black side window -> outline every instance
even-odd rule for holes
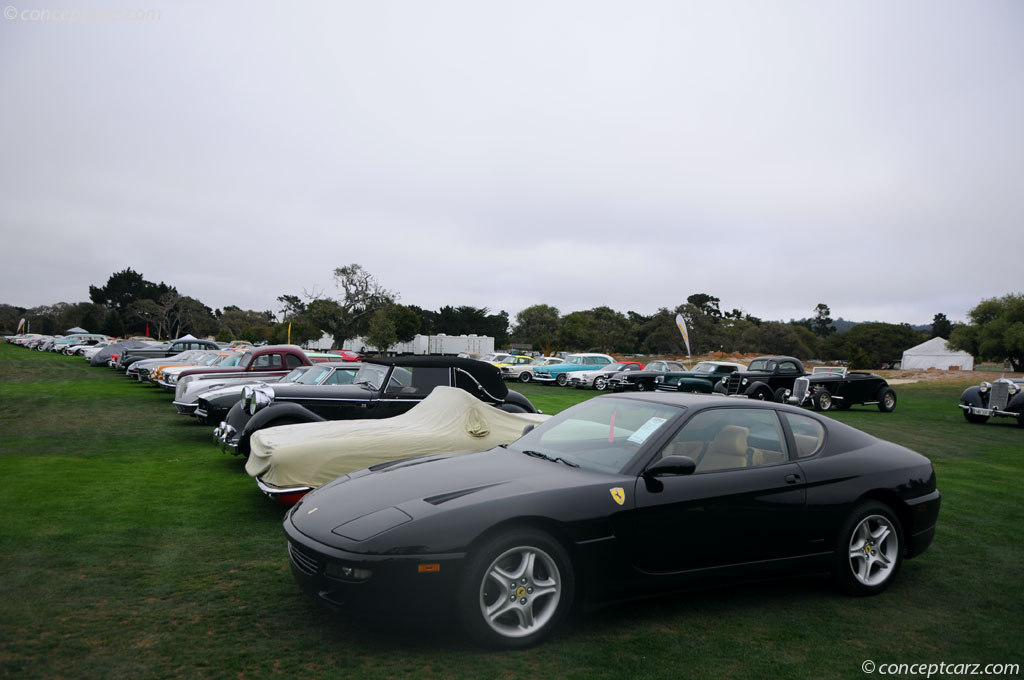
[[[286,357],[286,363],[289,368],[295,368],[299,366],[303,365],[301,361],[298,356],[289,353]]]

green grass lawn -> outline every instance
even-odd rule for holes
[[[165,678],[356,677],[379,678],[863,678],[861,663],[1024,663],[1024,543],[1023,539],[1024,431],[1007,422],[967,425],[955,405],[963,384],[898,385],[899,405],[891,415],[866,406],[835,414],[835,418],[930,456],[944,497],[935,544],[923,556],[907,562],[893,586],[880,597],[857,599],[836,593],[824,579],[802,579],[711,590],[610,607],[573,620],[546,644],[520,653],[496,653],[475,648],[441,617],[397,628],[372,626],[323,612],[295,586],[289,570],[279,508],[261,496],[237,459],[220,453],[210,440],[210,430],[175,414],[168,395],[77,359],[0,345],[0,477],[5,481],[0,526],[0,678]],[[598,393],[538,385],[515,386],[550,414]]]

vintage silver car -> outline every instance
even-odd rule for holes
[[[186,391],[185,399],[193,399],[189,403],[174,402],[179,414],[189,414],[189,410],[202,424],[216,424],[225,418],[229,410],[241,399],[245,387],[255,387],[270,384],[279,385],[297,383],[309,385],[351,384],[355,375],[362,364],[359,362],[320,362],[309,366],[300,366],[283,376],[268,376],[254,379],[251,374],[241,374],[237,380],[221,384],[221,386],[205,388],[203,382],[186,383],[186,387],[202,390],[191,395]]]
[[[968,422],[978,424],[987,422],[992,416],[1014,418],[1019,427],[1024,427],[1024,378],[1012,378],[1002,377],[991,382],[983,381],[977,386],[972,386],[962,393],[959,406]]]

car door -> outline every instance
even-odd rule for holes
[[[705,410],[691,417],[657,455],[687,455],[697,462],[697,470],[691,475],[659,477],[653,481],[640,477],[635,487],[635,512],[615,530],[627,534],[634,565],[645,572],[678,572],[782,558],[801,554],[805,543],[804,518],[806,491],[799,465],[791,459],[782,426],[775,410],[725,407]]]

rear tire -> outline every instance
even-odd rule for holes
[[[538,643],[552,633],[570,609],[574,592],[574,576],[571,561],[565,548],[549,534],[530,528],[512,528],[487,540],[470,554],[458,592],[457,608],[460,621],[468,634],[479,643],[489,647],[501,649],[522,649]]]
[[[524,371],[519,374],[518,378],[519,382],[525,383],[529,383],[532,378],[532,374],[526,371]]]
[[[637,391],[642,392],[647,391],[649,388],[646,382],[642,380],[638,380],[636,387]]]
[[[563,387],[567,384],[568,380],[568,375],[565,373],[560,373],[557,377],[555,382],[559,386]]]
[[[839,533],[836,548],[836,580],[840,588],[853,595],[872,595],[880,593],[887,588],[898,572],[903,560],[903,537],[901,525],[889,506],[877,501],[865,501],[856,507],[850,514]]]

